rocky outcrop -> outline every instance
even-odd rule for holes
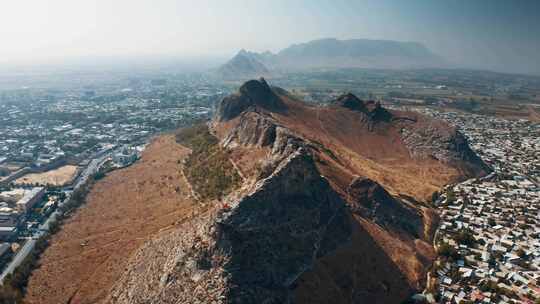
[[[368,110],[368,114],[371,120],[377,122],[390,122],[393,116],[389,111],[382,107],[381,103],[378,101],[369,101],[366,103],[366,107]]]
[[[313,266],[316,260],[349,241],[352,229],[345,202],[319,173],[310,154],[300,148],[283,160],[272,174],[258,182],[249,194],[239,199],[228,202],[226,208],[217,209],[206,216],[202,216],[172,235],[149,242],[134,258],[130,269],[116,286],[110,299],[115,303],[289,303],[291,296],[291,286],[298,276]],[[147,266],[149,255],[154,256],[151,261],[152,267]],[[161,252],[157,258],[156,251]]]
[[[230,290],[229,298],[235,299],[235,303],[288,303],[290,285],[306,270],[313,266],[316,259],[327,254],[348,240],[350,236],[350,225],[345,202],[320,175],[311,157],[303,150],[298,150],[283,161],[273,174],[264,180],[256,191],[237,202],[235,208],[225,214],[218,222],[220,234],[219,243],[232,257],[224,267],[230,275],[230,283],[234,286]]]
[[[355,111],[365,112],[367,110],[364,104],[365,103],[353,94],[352,93],[348,93],[342,95],[338,97],[334,103],[338,106],[346,108]]]
[[[279,112],[285,110],[286,106],[272,90],[265,80],[262,78],[258,80],[251,80],[243,84],[240,88],[238,93],[225,98],[219,103],[217,111],[216,120],[221,122],[233,119],[249,108],[255,109],[256,108]]]
[[[379,102],[373,101],[362,101],[353,94],[349,93],[338,97],[334,104],[348,109],[354,111],[364,113],[368,118],[368,128],[371,132],[377,122],[392,122],[401,125],[401,136],[412,157],[417,158],[422,158],[431,157],[445,163],[456,165],[460,167],[472,175],[486,173],[490,171],[489,167],[471,150],[465,137],[456,129],[446,125],[436,124],[430,123],[430,118],[424,117],[428,124],[419,124],[416,116],[398,116],[387,110]]]
[[[380,102],[376,101],[362,101],[352,93],[348,93],[338,97],[333,103],[338,106],[346,109],[364,114],[368,123],[368,128],[371,132],[373,129],[375,124],[382,122],[390,122],[393,118],[392,113],[385,109],[381,106]]]
[[[223,141],[222,145],[229,148],[233,148],[238,145],[249,146],[265,147],[274,143],[276,136],[276,128],[278,128],[275,121],[268,117],[261,115],[256,112],[248,112],[241,114],[242,116],[239,122],[227,135]]]
[[[349,198],[351,210],[355,213],[369,219],[375,223],[395,231],[404,231],[411,234],[418,239],[422,234],[422,215],[415,209],[406,205],[390,195],[380,184],[370,179],[361,177],[356,177],[350,184],[347,190]]]
[[[430,157],[442,162],[453,165],[459,168],[468,176],[473,176],[490,172],[491,170],[470,148],[464,135],[456,129],[448,127],[444,129],[433,124],[429,124],[426,126],[417,126],[408,124],[401,129],[401,138],[408,149],[412,157],[419,159]]]
[[[249,97],[253,102],[253,103],[258,105],[269,110],[276,111],[284,108],[284,104],[279,98],[272,90],[263,77],[258,80],[251,80],[246,82],[241,86],[239,90],[240,94]]]
[[[262,162],[262,166],[259,178],[268,176],[282,160],[301,148],[307,148],[309,145],[300,137],[268,116],[255,111],[250,111],[241,114],[238,123],[228,133],[222,141],[222,145],[227,148],[232,149],[239,146],[248,147],[259,147],[257,148],[267,147],[270,151],[269,156]]]

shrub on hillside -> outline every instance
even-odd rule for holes
[[[229,152],[220,146],[218,139],[209,132],[208,127],[204,124],[200,124],[187,128],[180,129],[175,136],[177,142],[190,148],[192,152],[186,160],[184,164],[184,173],[195,191],[199,194],[202,199],[207,200],[217,199],[227,194],[239,184],[241,179],[236,170],[229,159]]]

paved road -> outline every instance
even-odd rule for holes
[[[36,240],[32,238],[33,239],[29,239],[17,253],[10,263],[5,269],[0,276],[0,283],[4,284],[3,283],[3,282],[6,276],[10,274],[17,268],[32,251],[34,248],[37,241]]]
[[[49,228],[52,223],[56,221],[56,220],[59,213],[58,208],[47,218],[47,220],[39,226],[39,230],[29,239],[17,253],[9,264],[0,275],[0,285],[3,284],[5,277],[13,272],[24,260],[32,251],[36,245],[37,239],[48,233]],[[75,183],[74,190],[76,190],[87,182],[88,178],[97,172],[111,154],[108,153],[91,161],[84,171],[80,174]],[[69,198],[70,194],[68,194],[63,202],[59,203],[60,208]]]
[[[111,154],[106,154],[98,158],[94,159],[90,162],[85,170],[80,174],[75,183],[74,189],[77,189],[87,181],[89,177],[96,173],[100,167],[104,162],[110,155]]]

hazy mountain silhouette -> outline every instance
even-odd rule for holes
[[[232,78],[244,78],[257,77],[261,76],[270,75],[270,71],[261,61],[262,56],[256,53],[249,52],[242,50],[228,62],[220,67],[217,71],[218,75],[222,77],[227,79]]]
[[[402,42],[386,40],[355,39],[347,40],[340,40],[332,38],[327,38],[293,45],[280,51],[276,54],[269,52],[259,53],[242,50],[218,70],[220,75],[226,78],[240,78],[269,75],[273,73],[322,68],[346,68],[350,67],[367,68],[384,68],[391,69],[414,68],[441,67],[445,65],[445,61],[420,43],[416,42]]]

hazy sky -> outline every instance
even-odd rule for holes
[[[291,44],[319,38],[366,38],[421,42],[436,53],[457,64],[502,71],[540,74],[540,1],[481,0],[421,1],[385,0],[300,1],[290,0],[214,0],[183,1],[179,0],[4,0],[0,5],[0,64],[29,64],[57,62],[79,58],[160,55],[193,57],[228,56],[243,48],[259,51],[266,50],[276,51]]]

